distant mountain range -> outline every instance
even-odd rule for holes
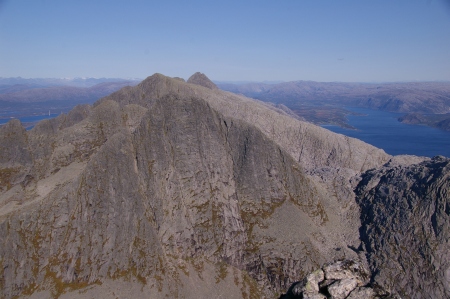
[[[350,113],[345,111],[345,107],[361,107],[392,112],[407,113],[422,113],[441,114],[450,113],[450,82],[387,83],[351,83],[299,81],[274,84],[258,83],[236,84],[218,84],[219,88],[261,100],[285,105],[307,120],[317,124],[325,124],[329,123],[344,126],[346,121],[345,115]]]
[[[43,113],[49,110],[67,112],[78,104],[87,103],[91,104],[102,97],[103,97],[126,86],[133,86],[141,82],[137,80],[113,79],[102,78],[100,79],[93,78],[59,79],[34,79],[12,78],[0,78],[0,110],[2,111],[0,117],[16,117]]]
[[[21,103],[47,102],[54,101],[62,101],[85,102],[98,99],[115,91],[125,86],[135,85],[139,82],[131,81],[119,81],[115,82],[105,82],[99,83],[90,87],[61,86],[37,87],[31,87],[20,85],[14,85],[8,88],[5,88],[3,93],[0,96],[0,101],[6,102]]]
[[[26,89],[33,88],[41,88],[59,86],[88,87],[91,87],[98,84],[108,82],[117,82],[130,81],[139,82],[143,79],[133,78],[30,78],[12,77],[8,78],[0,77],[0,93],[5,93],[5,89],[7,89],[13,86],[21,86]]]
[[[238,84],[218,84],[219,88],[263,100],[293,106],[306,103],[310,104],[349,105],[394,112],[446,113],[450,112],[450,82],[429,82],[407,83],[351,83],[299,81],[274,84],[255,83],[236,85]]]

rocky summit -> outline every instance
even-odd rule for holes
[[[66,115],[41,122],[27,132],[16,119],[0,128],[0,298],[278,298],[282,296],[305,296],[313,289],[317,298],[376,298],[377,293],[368,288],[375,285],[386,294],[403,298],[446,298],[450,297],[449,232],[449,159],[406,156],[393,157],[370,145],[293,118],[291,112],[243,96],[219,90],[204,74],[196,73],[187,81],[155,74],[134,87],[125,87],[91,105],[78,106]],[[333,265],[339,265],[348,276],[331,276]]]

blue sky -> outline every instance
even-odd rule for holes
[[[450,80],[450,0],[333,0],[211,1],[69,0],[0,0],[0,77],[125,77],[144,78],[156,72],[186,78],[199,70],[214,80],[230,81],[299,80],[379,82],[388,81],[417,81]]]

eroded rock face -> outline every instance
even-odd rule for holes
[[[362,180],[356,190],[357,200],[362,209],[361,220],[362,220],[361,237],[367,251],[367,256],[374,275],[373,280],[387,289],[400,294],[402,298],[450,298],[450,282],[449,278],[450,260],[450,159],[442,157],[435,157],[416,164],[406,165],[391,162],[381,169],[369,171],[363,175]]]
[[[32,162],[32,157],[28,147],[28,139],[25,128],[23,128],[18,119],[13,119],[1,128],[0,133],[0,165],[3,165],[0,169],[0,192],[5,192],[10,189],[15,185],[22,182],[26,182],[26,174],[31,166]]]

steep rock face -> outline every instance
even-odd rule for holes
[[[450,160],[442,157],[436,157],[416,164],[407,165],[396,163],[390,163],[381,169],[369,171],[363,175],[362,180],[356,190],[357,200],[361,207],[361,237],[367,251],[367,256],[374,274],[373,280],[387,289],[400,294],[402,298],[450,298],[450,255],[449,250],[450,228]]]
[[[156,99],[168,96],[175,96],[182,100],[188,100],[192,98],[200,98],[208,103],[213,109],[230,118],[239,119],[256,127],[269,139],[285,150],[294,160],[301,164],[302,168],[319,184],[321,189],[326,190],[326,197],[330,199],[330,208],[339,210],[337,221],[347,225],[351,228],[359,223],[359,215],[358,208],[354,201],[353,186],[349,182],[350,178],[365,170],[378,167],[387,162],[391,158],[385,152],[356,139],[333,133],[327,130],[305,122],[298,121],[286,115],[271,109],[267,109],[267,104],[230,93],[206,88],[172,79],[159,74],[155,74],[133,88],[125,88],[101,100],[97,104],[107,100],[113,100],[124,106],[130,103],[136,103],[144,107],[151,107]],[[344,238],[353,244],[359,243],[359,239],[352,229],[343,229]],[[337,201],[338,205],[333,206]]]
[[[359,215],[349,179],[360,171],[379,166],[390,158],[384,152],[366,144],[293,119],[250,99],[188,83],[156,74],[135,87],[127,87],[97,102],[93,108],[79,107],[68,115],[41,122],[27,133],[16,121],[0,128],[0,137],[19,150],[20,156],[8,146],[1,148],[1,173],[15,162],[21,168],[0,194],[0,280],[2,296],[8,298],[45,292],[55,297],[89,286],[92,291],[101,289],[100,283],[110,284],[112,280],[125,280],[125,284],[139,284],[145,292],[161,296],[196,298],[200,295],[192,290],[197,282],[206,290],[218,287],[228,291],[230,298],[274,297],[309,271],[330,260],[356,256],[347,246],[358,246]],[[139,291],[137,297],[147,295]]]
[[[159,74],[155,74],[145,80],[135,87],[126,87],[98,101],[94,106],[106,100],[114,100],[122,106],[132,103],[145,107],[150,107],[154,100],[169,95],[175,95],[181,99],[198,98],[207,101],[210,106],[225,116],[240,119],[253,125],[262,131],[265,135],[287,151],[295,160],[299,161],[306,170],[328,167],[336,168],[341,167],[351,169],[357,172],[377,167],[387,162],[391,158],[384,151],[369,145],[359,140],[330,132],[330,131],[305,122],[297,121],[291,117],[278,113],[271,109],[267,109],[267,105],[258,101],[220,90],[211,90],[198,85],[188,84]]]
[[[19,120],[15,119],[4,125],[0,131],[0,140],[3,140],[0,144],[0,163],[2,166],[0,170],[0,193],[9,190],[14,185],[24,180],[26,173],[31,166],[32,162],[31,154],[28,148],[28,138],[25,130],[21,125]]]

